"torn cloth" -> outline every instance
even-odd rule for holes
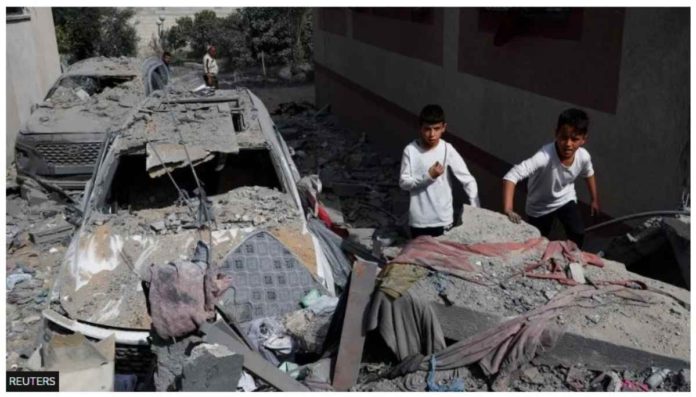
[[[407,244],[401,252],[392,262],[418,265],[427,267],[437,271],[445,272],[464,279],[481,284],[485,284],[477,266],[470,262],[471,256],[480,255],[492,257],[523,253],[529,250],[543,248],[549,240],[542,238],[531,239],[523,243],[489,243],[467,244],[438,240],[429,236],[420,236]]]
[[[414,354],[422,354],[427,355],[442,350],[446,346],[443,332],[430,303],[419,299],[415,299],[407,290],[399,299],[393,300],[379,289],[373,296],[369,309],[366,330],[371,331],[377,329],[385,342],[400,360]]]
[[[317,237],[323,252],[329,263],[334,282],[339,288],[344,288],[346,284],[352,268],[352,264],[346,256],[342,249],[342,238],[329,229],[320,221],[315,218],[309,217],[307,220],[308,229]]]
[[[550,326],[549,321],[562,311],[574,306],[581,305],[580,300],[603,294],[616,294],[626,290],[625,286],[612,285],[596,288],[589,286],[580,285],[561,292],[545,305],[449,346],[443,350],[436,353],[437,370],[449,370],[478,362],[486,375],[508,374],[533,358],[554,346],[561,334],[557,328]],[[428,357],[418,354],[409,357],[391,371],[388,377],[394,377],[418,370],[427,371],[429,363]]]
[[[214,306],[217,301],[229,287],[231,280],[208,263],[208,248],[206,244],[199,241],[192,261],[183,260],[150,266],[150,273],[148,297],[152,324],[158,335],[164,339],[172,337],[180,337],[196,330],[203,322],[215,316]]]
[[[604,267],[604,263],[600,257],[594,254],[581,251],[573,241],[550,241],[547,245],[545,250],[539,262],[532,264],[524,269],[525,276],[533,278],[548,279],[553,279],[564,285],[578,285],[576,281],[566,275],[566,267],[571,263],[579,263],[584,266],[589,265],[600,267]],[[532,271],[540,268],[545,270],[545,272],[534,272]]]
[[[383,269],[378,277],[379,281],[378,288],[393,299],[397,299],[409,289],[416,282],[425,277],[430,273],[429,269],[420,266],[407,264],[401,264],[392,262]]]

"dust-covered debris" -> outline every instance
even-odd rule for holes
[[[517,224],[510,222],[508,218],[503,214],[465,205],[462,218],[462,224],[453,228],[440,237],[441,240],[453,241],[465,244],[472,244],[482,242],[490,243],[509,242],[523,242],[540,236],[538,229],[524,222]]]
[[[6,206],[6,275],[6,347],[7,351],[6,364],[8,370],[26,368],[26,361],[36,346],[36,340],[41,331],[41,311],[47,307],[49,290],[59,270],[59,265],[72,232],[72,227],[68,228],[66,234],[56,239],[42,240],[31,239],[31,232],[42,229],[51,222],[64,222],[64,211],[67,204],[50,192],[42,189],[40,185],[27,178],[21,186],[17,184],[13,168],[7,175]],[[42,200],[30,202],[30,199],[41,195]]]

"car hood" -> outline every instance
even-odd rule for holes
[[[142,83],[138,80],[128,82],[116,87],[108,88],[101,92],[83,100],[69,92],[65,97],[55,94],[52,98],[41,103],[35,111],[30,115],[23,132],[36,133],[46,133],[63,132],[67,133],[98,132],[104,132],[121,127],[133,115],[138,111],[138,105],[146,98],[139,93],[143,91]]]
[[[142,282],[149,279],[149,268],[151,264],[167,263],[174,260],[190,258],[198,240],[208,241],[210,233],[193,230],[186,230],[179,233],[163,235],[129,234],[108,223],[92,228],[89,232],[81,231],[74,237],[68,249],[52,298],[59,299],[62,307],[71,318],[89,323],[119,328],[149,330],[151,322],[148,312]],[[278,226],[269,231],[299,257],[312,273],[316,276],[316,252],[311,234],[305,230],[299,230],[295,224],[287,226]],[[243,241],[244,237],[256,230],[252,227],[212,231],[213,263],[221,263],[225,256]]]

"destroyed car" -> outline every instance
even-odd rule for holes
[[[71,65],[65,73],[60,76],[41,103],[34,105],[28,121],[20,128],[15,147],[15,158],[18,173],[31,176],[67,189],[82,189],[91,176],[106,136],[110,132],[123,128],[124,124],[137,109],[138,104],[150,93],[165,86],[169,79],[169,70],[158,58],[150,58],[143,61],[128,57],[115,58],[97,57],[83,60]]]
[[[332,295],[334,286],[331,271],[318,239],[309,232],[296,183],[300,178],[286,145],[272,121],[263,103],[249,90],[240,88],[233,90],[218,90],[212,96],[198,97],[186,92],[152,95],[140,106],[129,127],[106,140],[104,153],[83,195],[81,225],[73,236],[50,296],[51,307],[43,312],[48,334],[77,332],[98,341],[115,334],[118,361],[125,354],[148,355],[153,323],[148,296],[151,266],[190,258],[200,241],[208,245],[210,261],[232,277],[233,287],[221,298],[218,315],[239,323],[298,309],[301,298],[313,289]],[[137,360],[120,360],[132,366]]]

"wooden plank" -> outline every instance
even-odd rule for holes
[[[244,343],[240,341],[233,331],[224,321],[219,320],[212,324],[206,323],[200,328],[206,334],[203,338],[205,342],[221,344],[226,346],[236,353],[244,355],[244,368],[256,376],[260,378],[281,391],[310,391],[310,389],[281,371],[257,353],[248,348]]]
[[[356,382],[358,377],[360,364],[362,357],[365,338],[364,324],[371,296],[375,286],[376,277],[379,269],[377,265],[359,261],[353,266],[341,336],[336,364],[333,379],[333,388],[338,391],[348,391]]]

